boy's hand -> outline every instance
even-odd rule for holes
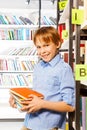
[[[29,113],[33,113],[38,111],[42,108],[43,100],[42,98],[41,100],[41,98],[34,95],[30,95],[28,99],[21,102],[24,106],[21,108],[21,111],[27,111]]]
[[[17,105],[16,105],[14,97],[11,95],[10,94],[9,102],[10,106],[14,108],[17,108]]]

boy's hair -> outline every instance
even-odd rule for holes
[[[61,45],[61,40],[59,35],[57,29],[53,28],[55,27],[49,26],[47,27],[42,27],[38,29],[35,33],[33,39],[35,45],[37,41],[49,43],[51,42],[55,44],[60,44],[59,49]]]

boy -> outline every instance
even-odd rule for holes
[[[61,46],[61,40],[57,30],[53,27],[49,26],[50,27],[42,27],[36,31],[35,35],[33,40],[36,47],[38,56],[39,56],[40,60],[37,64],[34,69],[33,78],[33,89],[43,94],[44,95],[44,99],[39,98],[33,95],[31,95],[29,96],[29,100],[25,101],[22,101],[22,104],[26,105],[20,110],[27,112],[25,117],[24,124],[24,128],[23,126],[22,130],[58,130],[59,128],[64,130],[65,126],[66,116],[66,112],[72,112],[76,109],[74,108],[75,104],[75,83],[71,67],[66,63],[64,61],[59,53],[59,50]],[[10,105],[14,107],[15,103],[13,97],[10,97]]]

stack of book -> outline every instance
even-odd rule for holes
[[[37,97],[43,98],[44,97],[43,94],[40,93],[29,88],[25,87],[21,87],[17,88],[10,88],[10,93],[14,98],[17,105],[18,109],[22,108],[24,106],[20,103],[22,102],[20,101],[27,100],[29,99],[29,95],[33,94],[34,95],[39,96]]]

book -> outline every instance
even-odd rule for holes
[[[31,94],[33,94],[39,97],[43,98],[44,96],[44,95],[36,91],[26,87],[19,87],[15,88],[10,88],[10,93],[14,94],[16,96],[20,97],[20,98],[25,100],[29,98],[27,97]]]
[[[21,112],[21,110],[20,110],[24,105],[21,103],[22,99],[21,97],[20,99],[20,97],[16,95],[11,93],[12,96],[14,97],[16,105],[17,105],[17,109]]]
[[[51,16],[49,18],[54,24],[55,26],[57,23],[57,19]]]
[[[33,25],[35,24],[28,18],[24,17],[24,20],[28,23],[26,24]]]
[[[27,23],[23,16],[20,16],[19,18],[23,23],[23,24],[27,25]]]
[[[85,114],[86,117],[86,121],[85,119],[86,123],[86,130],[87,130],[87,97],[84,98],[86,98],[85,105],[86,109],[85,107],[86,111],[85,112],[86,116]]]
[[[82,126],[83,130],[86,130],[86,97],[82,97]]]
[[[7,24],[2,15],[0,15],[0,19],[2,22],[2,24]]]
[[[43,94],[40,93],[29,88],[24,87],[20,88],[22,87],[18,88],[10,88],[10,94],[14,97],[16,105],[17,105],[18,110],[20,110],[24,105],[20,102],[29,98],[27,97],[31,94],[33,94],[39,97],[43,98],[44,97]]]

